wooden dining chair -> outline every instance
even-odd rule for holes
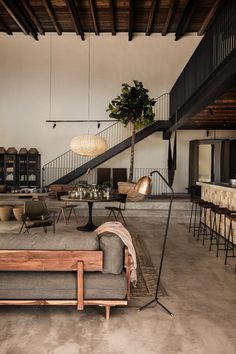
[[[117,200],[119,203],[120,204],[116,207],[117,206],[106,206],[105,209],[110,211],[109,215],[108,216],[109,218],[112,214],[114,216],[115,220],[118,220],[119,215],[122,219],[124,223],[124,225],[126,225],[125,218],[124,220],[123,212],[125,211],[126,207],[127,194],[118,194],[117,196]]]

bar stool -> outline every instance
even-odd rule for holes
[[[226,216],[226,217],[229,221],[229,226],[228,235],[226,243],[225,261],[225,264],[227,264],[227,258],[231,257],[235,257],[235,247],[236,245],[235,240],[236,242],[233,232],[233,222],[236,222],[236,214],[231,214]],[[228,254],[230,250],[232,253],[233,254],[229,255]],[[236,271],[236,265],[235,267],[235,273]]]
[[[195,198],[197,199],[192,199],[191,202],[192,202],[191,209],[189,224],[189,226],[188,231],[190,232],[192,228],[195,232],[195,230],[197,227],[197,216],[198,202],[201,201],[201,198]],[[199,210],[200,212],[200,209]]]
[[[201,205],[205,203],[205,201],[200,198],[197,198],[192,200],[192,204],[190,217],[189,226],[189,233],[193,228],[193,235],[195,238],[197,231],[198,233],[199,225],[200,215],[201,209]]]
[[[212,244],[217,246],[216,253],[216,257],[218,257],[220,249],[221,250],[226,250],[226,236],[225,238],[226,232],[226,216],[230,214],[232,212],[227,208],[223,208],[218,206],[214,206],[216,207],[212,208],[212,212],[214,213],[212,224],[212,233],[211,233],[209,250],[210,252],[212,248]],[[221,229],[222,222],[222,218],[224,218],[223,221],[223,233]],[[223,239],[223,243],[220,243],[221,238]],[[220,248],[220,246],[224,246],[224,248]],[[214,243],[213,239],[214,240],[216,241]]]
[[[74,204],[66,204],[62,206],[61,205],[60,211],[58,216],[57,221],[58,222],[61,216],[62,215],[64,219],[64,221],[66,224],[70,222],[69,221],[73,210],[73,212],[77,223],[78,223],[77,216],[75,210],[75,208],[78,206]],[[68,218],[66,218],[66,215],[65,210],[69,210]]]
[[[198,241],[201,235],[202,237],[202,243],[204,246],[205,240],[206,239],[210,239],[212,232],[212,225],[211,208],[215,207],[215,203],[214,205],[212,202],[202,201],[204,202],[199,202],[200,210],[200,215],[198,231],[197,238]],[[207,213],[208,209],[210,212],[210,224],[208,227],[207,222]]]

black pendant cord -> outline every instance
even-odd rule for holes
[[[162,269],[164,258],[166,246],[167,237],[168,235],[169,225],[172,207],[173,197],[173,189],[169,184],[165,178],[163,177],[159,171],[156,170],[150,173],[151,177],[153,173],[157,173],[170,189],[171,191],[170,202],[169,204],[168,215],[165,230],[163,243],[162,248],[161,256],[157,281],[156,290],[154,299],[144,305],[138,309],[138,313],[152,304],[154,303],[158,304],[167,312],[172,316],[174,316],[172,312],[167,308],[159,301],[158,294],[160,286]]]

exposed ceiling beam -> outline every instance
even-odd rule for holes
[[[171,0],[171,2],[168,12],[165,23],[164,24],[162,31],[162,36],[165,36],[167,34],[170,23],[176,6],[177,2],[177,0]]]
[[[152,0],[151,8],[150,8],[148,20],[146,31],[146,35],[149,36],[151,33],[151,31],[153,23],[156,10],[157,5],[159,1],[160,0]]]
[[[80,35],[82,40],[84,40],[84,33],[80,19],[78,14],[78,10],[76,7],[74,0],[66,0],[67,7],[72,19],[73,24],[77,35]]]
[[[136,0],[129,0],[129,15],[128,32],[128,40],[131,41],[133,36],[134,22],[134,1]]]
[[[114,0],[110,0],[110,7],[111,15],[112,31],[112,35],[116,35],[116,22],[115,11],[115,7]]]
[[[38,40],[37,32],[32,24],[22,10],[24,10],[19,6],[19,2],[15,2],[11,1],[11,2],[4,0],[0,0],[0,2],[8,13],[17,24],[19,27],[23,32],[23,33],[27,35],[30,34],[32,35],[34,39]]]
[[[0,23],[4,30],[8,35],[12,35],[13,34],[9,27],[6,25],[4,21],[0,18]]]
[[[30,17],[32,21],[36,27],[38,31],[41,35],[45,35],[45,32],[42,26],[34,12],[31,6],[30,5],[28,0],[21,0],[22,3],[27,13]]]
[[[219,9],[223,4],[226,1],[224,0],[216,0],[214,5],[211,8],[204,20],[197,34],[200,36],[203,35],[210,25],[215,17]]]
[[[175,38],[175,40],[179,40],[185,33],[192,16],[195,10],[196,6],[196,0],[189,0],[186,6],[180,21],[176,31]]]
[[[49,17],[51,20],[56,31],[58,35],[61,35],[62,33],[60,26],[56,18],[54,10],[50,1],[48,0],[42,0],[47,12]]]
[[[93,27],[94,25],[94,30],[96,35],[99,35],[99,33],[96,17],[95,10],[93,0],[89,0],[89,4],[90,12],[92,17]]]

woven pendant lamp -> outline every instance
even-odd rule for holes
[[[73,138],[70,143],[70,149],[77,154],[84,156],[97,156],[103,153],[107,150],[107,142],[103,138],[98,135],[90,135],[89,132],[90,110],[90,75],[90,31],[89,33],[89,38],[88,59],[88,134],[86,135],[80,135]]]
[[[80,155],[87,156],[97,156],[101,154],[107,150],[107,142],[102,138],[98,136],[94,135],[79,135],[81,136],[77,136],[72,139],[70,145],[70,149],[74,152]]]

